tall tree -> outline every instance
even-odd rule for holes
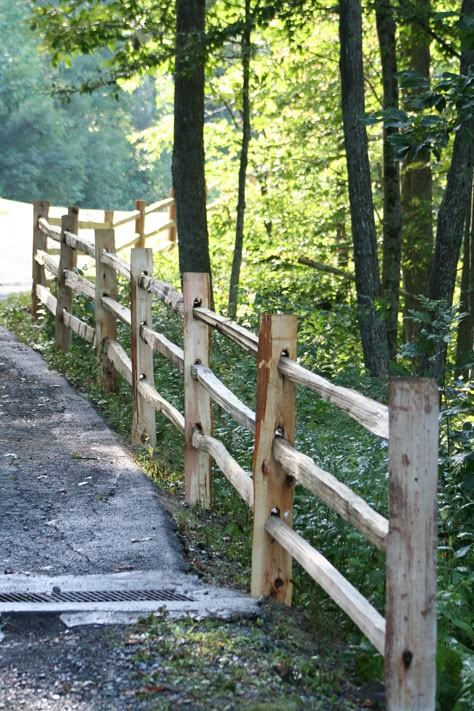
[[[230,318],[235,318],[237,313],[240,275],[243,251],[245,213],[246,203],[246,183],[249,147],[251,134],[250,103],[250,77],[251,45],[251,5],[250,0],[245,0],[245,14],[241,42],[242,84],[242,136],[240,154],[238,185],[238,194],[235,239],[231,273],[229,289],[228,312]]]
[[[429,296],[433,300],[443,300],[448,306],[452,305],[457,273],[457,269],[463,237],[463,230],[472,190],[474,158],[474,114],[471,109],[463,122],[460,116],[460,124],[455,135],[452,158],[443,199],[438,214],[435,245],[430,278]],[[467,76],[474,66],[474,45],[472,41],[472,32],[462,32],[461,37],[461,53],[460,72],[462,76]],[[463,0],[460,15],[460,22],[471,23],[474,16],[474,0]],[[443,369],[446,350],[442,349],[439,356],[433,364],[433,375],[439,379]]]
[[[380,279],[368,152],[368,142],[366,129],[362,121],[365,111],[363,60],[362,53],[362,14],[360,0],[341,0],[339,5],[340,19],[340,64],[343,118],[350,201],[358,309],[358,315],[365,365],[374,375],[386,375],[389,358],[385,324],[377,310],[377,302],[382,294]]]
[[[402,220],[400,190],[400,175],[399,162],[396,157],[395,147],[390,139],[397,129],[384,124],[383,135],[383,185],[384,207],[383,226],[384,230],[383,241],[383,268],[382,279],[384,295],[389,305],[386,322],[388,347],[390,358],[394,359],[397,353],[398,318],[400,285],[400,271],[402,244],[401,239]],[[399,95],[397,73],[396,32],[393,8],[390,0],[376,0],[375,7],[377,31],[379,42],[382,68],[383,102],[384,110],[398,108]]]
[[[433,220],[432,213],[433,183],[429,151],[423,147],[414,158],[408,157],[403,161],[402,176],[403,239],[403,278],[406,295],[404,312],[407,317],[410,310],[418,308],[417,295],[428,295],[429,278],[433,248]],[[406,69],[424,78],[426,83],[423,87],[418,86],[405,97],[405,106],[409,110],[412,100],[421,91],[425,91],[429,85],[430,75],[430,44],[431,38],[428,32],[431,7],[431,0],[417,0],[406,4],[405,11],[408,17],[401,34],[402,48]],[[414,322],[408,317],[405,321],[405,337],[408,342],[414,338]]]
[[[176,0],[176,45],[174,119],[174,141],[172,167],[174,193],[175,197],[179,240],[179,250],[180,272],[211,272],[210,264],[206,207],[205,161],[203,132],[204,124],[205,26],[206,0]]]

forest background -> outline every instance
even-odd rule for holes
[[[421,0],[326,3],[315,0],[209,2],[89,1],[0,0],[0,139],[0,195],[17,200],[47,199],[56,203],[111,209],[131,209],[135,198],[159,199],[174,185],[178,212],[179,264],[174,254],[159,263],[163,276],[179,284],[180,271],[212,271],[215,307],[255,328],[262,312],[287,311],[299,315],[300,359],[331,379],[383,396],[386,373],[435,375],[443,397],[440,483],[443,644],[467,658],[472,646],[472,594],[467,583],[472,575],[473,408],[472,389],[474,291],[473,206],[473,102],[474,2]],[[383,460],[380,448],[371,443],[365,453],[346,453],[343,470],[363,488],[370,488],[371,456]],[[217,182],[210,197],[220,201],[207,222],[205,184]],[[372,595],[382,592],[374,574]]]

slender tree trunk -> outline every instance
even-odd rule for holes
[[[465,314],[459,325],[456,348],[456,360],[458,364],[462,363],[465,357],[472,353],[474,349],[474,181],[471,187],[471,196],[468,207],[465,225],[463,253],[463,262],[461,282],[460,312]],[[464,368],[462,372],[466,381],[470,378],[470,368]]]
[[[402,220],[400,190],[400,176],[399,163],[395,156],[395,149],[389,139],[396,129],[384,127],[383,138],[383,175],[384,209],[383,266],[382,279],[384,295],[388,302],[389,307],[386,320],[387,338],[390,358],[394,359],[397,353],[398,317],[399,308]],[[383,90],[383,108],[398,108],[398,93],[396,43],[396,27],[390,0],[376,0],[375,6],[377,30],[381,55]]]
[[[362,20],[360,0],[341,0],[339,7],[340,13],[340,62],[343,118],[351,213],[359,323],[365,364],[373,375],[383,375],[387,374],[389,357],[385,324],[377,312],[377,301],[381,296],[381,291],[371,185],[367,133],[362,121],[365,109],[362,51]]]
[[[174,122],[174,141],[172,165],[174,196],[175,196],[180,268],[181,272],[210,272],[206,201],[204,143],[203,131],[204,125],[205,13],[205,0],[176,0],[176,52],[175,75]]]
[[[474,118],[459,127],[454,140],[452,159],[443,199],[438,214],[435,248],[431,271],[429,297],[434,300],[444,300],[448,306],[452,306],[463,234],[466,212],[471,196],[474,160]],[[462,44],[461,59],[461,74],[466,75],[474,62],[474,47],[467,37]],[[445,346],[433,366],[433,374],[437,379],[441,378],[446,356]],[[474,13],[474,0],[462,0],[461,17],[472,17]]]
[[[242,91],[242,136],[238,185],[238,195],[236,228],[234,250],[230,281],[228,308],[228,316],[235,319],[237,312],[240,276],[243,251],[245,210],[246,206],[246,180],[251,129],[250,114],[250,65],[251,43],[250,0],[245,0],[245,26],[242,34],[241,47],[242,71],[243,78]]]
[[[415,159],[408,159],[404,162],[402,172],[403,245],[403,271],[404,287],[406,294],[404,304],[404,315],[408,316],[409,311],[419,307],[416,295],[428,295],[429,278],[433,248],[432,187],[432,175],[429,152],[421,151]],[[430,80],[430,38],[423,28],[424,22],[429,16],[431,8],[431,0],[416,0],[414,7],[416,16],[421,21],[412,20],[401,36],[403,49],[408,69],[415,71]],[[405,341],[411,341],[415,337],[413,319],[405,318]]]

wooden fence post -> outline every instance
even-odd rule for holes
[[[63,309],[72,313],[73,293],[71,289],[65,285],[65,270],[72,271],[76,263],[75,252],[66,242],[65,237],[66,230],[76,235],[78,231],[79,215],[79,211],[77,207],[69,207],[68,214],[63,216],[61,220],[61,232],[60,253],[58,275],[58,289],[55,328],[55,349],[66,351],[71,347],[72,331],[64,324],[63,315]]]
[[[145,248],[145,216],[146,202],[145,200],[137,199],[135,202],[135,210],[140,210],[140,215],[136,217],[135,224],[135,233],[139,235],[139,238],[136,244],[137,248]]]
[[[389,400],[389,528],[386,559],[386,586],[387,592],[385,658],[386,703],[388,711],[433,711],[435,707],[436,677],[436,619],[437,483],[439,394],[434,380],[401,378],[391,380]]]
[[[211,464],[209,454],[192,447],[192,436],[194,428],[198,427],[202,434],[212,435],[212,413],[210,396],[192,375],[192,366],[198,363],[209,367],[210,347],[210,331],[207,325],[194,319],[192,309],[196,306],[209,307],[210,297],[210,284],[209,275],[205,273],[183,273],[184,320],[184,398],[185,420],[185,439],[184,460],[186,501],[191,505],[199,505],[203,508],[209,508],[211,504]]]
[[[117,280],[115,270],[102,262],[102,255],[104,251],[115,253],[115,233],[113,229],[95,229],[95,237],[96,276],[95,293],[96,348],[98,365],[98,375],[108,392],[116,391],[118,387],[118,382],[116,370],[108,358],[104,350],[106,339],[116,340],[117,336],[116,317],[104,308],[101,300],[104,295],[117,300]]]
[[[139,280],[142,275],[153,276],[153,254],[152,249],[131,249],[131,309],[132,377],[133,417],[131,437],[133,444],[148,444],[154,447],[156,443],[156,421],[154,408],[138,393],[137,383],[144,378],[150,385],[154,385],[153,350],[141,339],[141,328],[143,324],[152,328],[152,297],[151,293],[139,287]]]
[[[38,228],[38,220],[42,217],[47,219],[49,211],[50,203],[46,201],[34,201],[33,206],[33,241],[32,264],[32,317],[38,318],[41,302],[36,293],[36,287],[38,284],[44,286],[46,285],[44,266],[35,261],[35,257],[37,250],[47,251],[47,236]]]
[[[169,222],[173,223],[168,229],[168,240],[172,243],[176,243],[177,230],[176,227],[176,204],[174,200],[169,207],[169,215],[168,213]],[[174,198],[174,191],[171,187],[169,194],[169,198]]]
[[[282,353],[292,359],[296,359],[297,317],[289,315],[263,315],[260,326],[257,365],[256,431],[253,467],[254,489],[254,513],[251,592],[253,596],[272,595],[276,600],[290,605],[292,593],[292,557],[265,532],[264,527],[270,515],[278,515],[291,527],[294,486],[295,480],[286,474],[282,467],[273,457],[272,447],[275,434],[278,430],[290,444],[294,445],[295,427],[295,385],[278,372],[278,363]]]

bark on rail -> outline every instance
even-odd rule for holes
[[[65,310],[62,312],[64,325],[89,343],[95,346],[95,329],[82,320]]]
[[[231,455],[220,441],[211,436],[202,434],[198,430],[194,430],[192,437],[192,443],[195,448],[206,452],[211,455],[223,473],[249,507],[253,508],[254,497],[253,488],[253,483],[250,477]]]
[[[380,654],[384,655],[385,633],[385,620],[380,614],[361,594],[331,563],[277,516],[271,516],[265,526],[265,530],[271,536],[296,559],[309,574],[353,621],[371,642]]]
[[[144,324],[141,329],[141,335],[144,342],[152,348],[155,352],[159,352],[163,355],[178,368],[182,371],[184,370],[184,354],[183,349],[178,346],[165,337],[164,335],[157,332]]]
[[[169,283],[147,276],[145,276],[140,279],[140,286],[144,289],[154,294],[174,311],[184,314],[183,295],[174,287]]]
[[[367,429],[377,435],[388,439],[389,430],[388,423],[388,408],[384,405],[353,390],[340,386],[334,385],[324,378],[306,369],[294,361],[282,356],[279,363],[279,370],[283,375],[299,385],[304,385],[318,394],[324,399],[336,406]]]
[[[281,437],[276,437],[273,443],[273,453],[275,457],[289,474],[337,512],[344,519],[350,523],[358,530],[380,550],[385,550],[388,531],[388,521],[369,506],[366,501],[357,495],[347,486],[339,481],[334,476],[317,466],[313,460],[295,449],[285,440]]]
[[[170,403],[163,398],[155,389],[155,388],[145,381],[140,381],[138,384],[138,389],[141,395],[153,406],[156,411],[160,412],[175,425],[176,428],[184,434],[184,429],[185,427],[183,415]]]
[[[55,241],[61,242],[61,228],[52,225],[46,218],[40,217],[38,221],[38,227],[42,232]]]
[[[95,298],[95,286],[89,281],[75,272],[66,269],[65,276],[65,281],[66,285],[74,291],[92,300],[92,302]]]
[[[193,366],[191,371],[194,378],[198,380],[211,396],[212,400],[217,403],[220,407],[231,415],[238,423],[242,425],[251,432],[255,432],[255,413],[249,408],[229,389],[216,377],[212,370],[202,365],[197,364]]]
[[[95,259],[95,247],[94,243],[73,233],[66,231],[65,235],[65,239],[66,243],[72,248],[76,250],[86,254],[94,259]]]

